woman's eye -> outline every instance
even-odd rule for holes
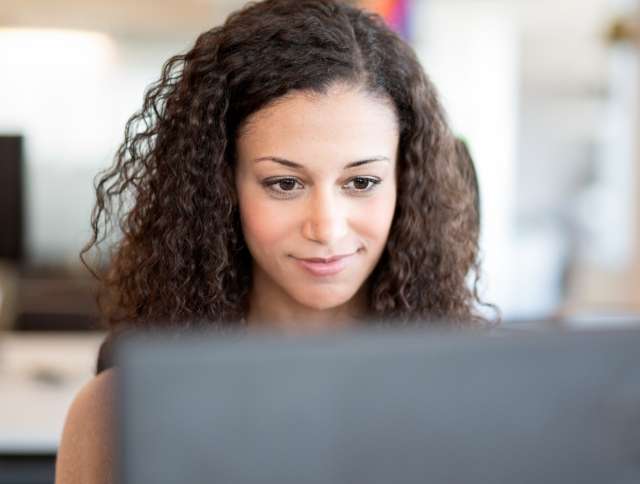
[[[274,185],[277,185],[281,190],[286,191],[290,191],[296,188],[296,181],[293,179],[282,179],[284,180],[280,180]]]
[[[376,178],[366,177],[354,177],[344,186],[358,192],[364,192],[369,191],[382,181]]]
[[[283,194],[287,192],[292,192],[303,187],[301,183],[295,178],[289,177],[285,178],[268,179],[263,182],[264,186],[273,192],[277,194]]]

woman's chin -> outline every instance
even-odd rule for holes
[[[349,301],[353,296],[352,292],[346,293],[334,293],[328,294],[325,292],[319,292],[312,291],[301,294],[292,294],[293,298],[300,304],[310,309],[318,311],[330,310],[343,305]]]

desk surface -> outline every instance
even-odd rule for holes
[[[56,453],[68,409],[74,397],[81,387],[93,377],[98,348],[105,335],[101,332],[89,333],[0,333],[0,453]]]

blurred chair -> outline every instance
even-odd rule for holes
[[[96,300],[97,288],[97,281],[87,273],[67,270],[55,267],[34,267],[22,269],[18,283],[19,292],[17,296],[15,320],[13,329],[23,331],[79,331],[103,329],[99,326],[99,313]]]
[[[18,276],[17,271],[13,264],[6,261],[0,261],[0,331],[7,330],[13,327],[16,317],[17,286],[18,282]]]

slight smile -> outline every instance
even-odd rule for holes
[[[358,251],[348,254],[335,256],[327,258],[301,258],[293,257],[300,266],[313,276],[318,277],[324,277],[336,275],[344,270],[349,264],[352,261],[353,257]]]

